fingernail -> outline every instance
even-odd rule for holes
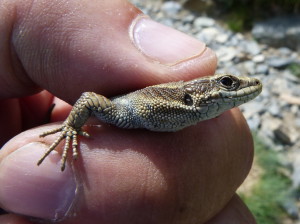
[[[1,161],[0,168],[0,204],[5,210],[20,214],[45,219],[58,220],[64,217],[70,209],[75,198],[76,184],[74,176],[70,168],[67,166],[64,172],[60,172],[60,155],[56,152],[51,153],[40,166],[35,165],[48,147],[40,143],[31,143],[18,149]]]
[[[130,30],[132,40],[137,48],[143,53],[149,57],[164,64],[176,64],[190,59],[196,57],[200,55],[205,51],[206,47],[204,43],[197,40],[185,34],[174,29],[161,24],[156,22],[146,17],[139,16],[134,22]]]

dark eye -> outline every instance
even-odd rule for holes
[[[184,99],[184,103],[189,106],[193,105],[193,101],[191,96],[189,94],[185,94]]]
[[[234,82],[230,77],[223,77],[220,81],[221,84],[225,87],[232,87]]]

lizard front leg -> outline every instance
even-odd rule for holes
[[[78,154],[77,145],[77,136],[80,135],[88,137],[90,135],[86,132],[82,131],[82,127],[86,122],[93,112],[102,113],[107,113],[113,106],[112,102],[104,96],[91,92],[84,92],[81,96],[76,102],[67,118],[61,127],[42,133],[39,137],[43,137],[60,132],[60,134],[56,140],[51,144],[49,148],[41,158],[36,165],[40,165],[43,161],[56,147],[64,138],[66,139],[62,155],[61,164],[61,168],[62,172],[65,168],[65,165],[69,149],[70,149],[70,144],[72,144],[73,155],[73,159],[76,159]]]

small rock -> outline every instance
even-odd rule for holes
[[[200,27],[210,27],[214,25],[215,24],[215,20],[211,19],[213,18],[203,17],[198,17],[198,18],[194,20],[194,26],[202,28]]]
[[[187,33],[191,30],[191,24],[189,23],[187,23],[178,27],[178,30],[182,32]]]
[[[295,83],[299,83],[300,81],[298,77],[293,74],[292,74],[290,70],[286,70],[281,73],[283,77],[283,78],[287,79],[287,80]]]
[[[299,110],[299,106],[297,105],[292,105],[290,109],[290,110],[293,114],[297,116],[297,114]]]
[[[300,128],[300,118],[296,118],[295,121],[295,126],[298,128]]]
[[[259,129],[257,134],[260,139],[263,139],[264,146],[265,145],[274,151],[278,152],[284,150],[284,146],[276,143],[274,141],[273,136],[271,136],[267,133],[261,129]]]
[[[221,34],[217,36],[216,39],[217,42],[222,44],[226,42],[227,42],[227,41],[229,38],[230,37],[226,34]]]
[[[223,47],[221,48],[216,51],[216,55],[217,55],[219,61],[222,62],[226,62],[231,61],[236,57],[237,53],[235,48],[231,47]]]
[[[286,58],[274,57],[269,59],[268,58],[267,63],[270,67],[271,66],[275,68],[283,68],[287,66],[293,62],[294,61],[290,58]]]
[[[254,74],[255,72],[256,67],[255,66],[256,64],[252,61],[245,61],[243,64],[245,68],[245,70],[246,70],[248,74]]]
[[[258,114],[254,114],[253,116],[247,119],[248,127],[249,125],[250,130],[255,131],[257,131],[261,123],[261,120],[259,115]]]
[[[288,128],[282,125],[280,126],[276,129],[274,130],[274,134],[275,138],[283,144],[286,145],[292,145],[292,142],[289,135],[289,132]]]
[[[296,144],[298,139],[300,138],[300,132],[295,126],[295,116],[292,112],[288,111],[283,111],[285,112],[282,112],[283,117],[283,121],[281,125],[274,131],[274,133],[277,139],[281,141],[283,144],[292,145]]]
[[[183,18],[183,22],[186,23],[191,23],[195,20],[195,16],[191,14],[188,15],[184,17]]]
[[[287,80],[277,76],[277,78],[275,79],[270,79],[270,83],[268,83],[271,88],[272,86],[271,90],[272,92],[277,94],[279,95],[283,93],[289,93],[292,91],[289,88],[289,82]],[[273,72],[271,71],[269,72],[273,74]]]
[[[181,4],[179,2],[173,1],[167,1],[162,4],[161,9],[169,15],[174,15],[178,13],[182,8]]]
[[[244,38],[243,34],[240,33],[236,33],[235,38],[236,36],[237,40],[241,41],[245,39]]]
[[[279,116],[281,109],[279,105],[278,102],[277,102],[274,100],[270,101],[272,102],[271,105],[268,106],[268,111],[275,117],[281,117]]]
[[[256,66],[256,70],[255,73],[258,74],[268,74],[269,67],[265,64],[259,64]]]
[[[269,138],[274,139],[274,131],[277,130],[282,123],[282,120],[278,118],[273,117],[270,113],[265,113],[261,118],[263,122],[262,123],[260,131],[264,133],[262,134],[265,136],[271,137]]]
[[[240,42],[240,41],[236,36],[238,35],[234,35],[229,38],[227,42],[228,46],[238,46]]]
[[[292,52],[289,48],[285,47],[281,47],[277,49],[281,55],[283,55],[287,56],[291,55]]]
[[[256,63],[260,63],[264,62],[265,58],[264,55],[260,54],[259,55],[255,55],[252,60]]]
[[[254,55],[252,56],[259,54],[261,52],[261,48],[260,47],[257,43],[258,42],[252,41],[244,41],[242,45],[244,49],[244,51],[245,51],[251,55]]]
[[[208,27],[210,28],[205,28],[200,32],[197,34],[196,35],[197,38],[207,44],[208,44],[214,41],[219,34],[219,31],[217,29],[213,27]]]
[[[227,68],[222,67],[217,69],[216,74],[241,74],[240,70],[235,66],[227,66],[225,67]],[[219,61],[220,63],[218,64],[224,64],[220,61]],[[226,62],[226,66],[227,65],[229,62]]]

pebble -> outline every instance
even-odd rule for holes
[[[202,32],[199,32],[196,36],[199,40],[204,42],[208,44],[213,42],[219,34],[219,33],[218,29],[217,29],[213,27],[207,27],[209,28],[205,28],[200,31]]]
[[[197,17],[199,18],[195,19],[194,24],[195,27],[200,27],[198,28],[206,27],[210,27],[214,25],[215,24],[215,20],[211,18],[205,17]]]
[[[296,118],[295,121],[295,126],[298,128],[300,128],[300,118]],[[298,111],[299,111],[299,110],[298,109]]]
[[[289,130],[286,126],[281,125],[283,126],[280,126],[276,129],[274,131],[274,136],[275,140],[277,140],[281,142],[282,144],[287,145],[291,145],[292,143],[289,133],[290,135]]]
[[[280,114],[281,109],[279,104],[274,100],[272,100],[270,105],[268,106],[268,110],[272,116],[273,115],[275,117],[277,116],[278,118],[278,114]]]
[[[231,47],[229,48],[222,47],[216,52],[219,62],[226,62],[231,61],[237,56],[237,52],[235,48]]]
[[[253,62],[257,63],[261,63],[265,61],[265,56],[261,54],[257,55],[255,55],[252,59]]]
[[[261,48],[260,47],[257,43],[258,42],[252,41],[244,41],[243,43],[243,47],[244,47],[246,52],[250,54],[252,57],[260,53],[261,52]]]
[[[230,37],[226,34],[221,34],[216,37],[216,41],[221,44],[222,44],[226,43],[229,38]]]
[[[162,4],[161,9],[165,12],[170,15],[174,15],[178,13],[181,9],[182,7],[180,3],[175,1],[167,1]]]
[[[243,63],[245,71],[245,73],[247,73],[251,75],[251,74],[255,74],[256,69],[256,65],[255,62],[251,61],[253,60],[250,60],[246,61]]]
[[[259,64],[256,66],[256,70],[255,73],[258,74],[268,74],[269,67],[267,66],[269,65],[263,64]]]
[[[248,119],[247,118],[247,122],[249,126],[250,130],[255,131],[258,129],[261,123],[261,119],[259,115],[257,114],[255,114],[252,116]]]
[[[292,53],[291,49],[290,49],[286,47],[281,47],[277,49],[279,54],[286,56],[288,56],[292,54]]]
[[[283,68],[287,66],[293,62],[294,61],[290,58],[275,57],[277,56],[273,57],[272,57],[267,60],[267,64],[270,66],[274,67],[275,68]]]
[[[290,70],[284,70],[282,73],[282,77],[283,77],[289,81],[290,83],[294,83],[298,84],[300,83],[300,79],[296,76],[292,74]],[[300,91],[299,94],[296,95],[300,95]]]
[[[193,23],[194,19],[195,21],[195,16],[192,14],[190,14],[186,16],[182,19],[183,23],[191,23],[189,24]]]

